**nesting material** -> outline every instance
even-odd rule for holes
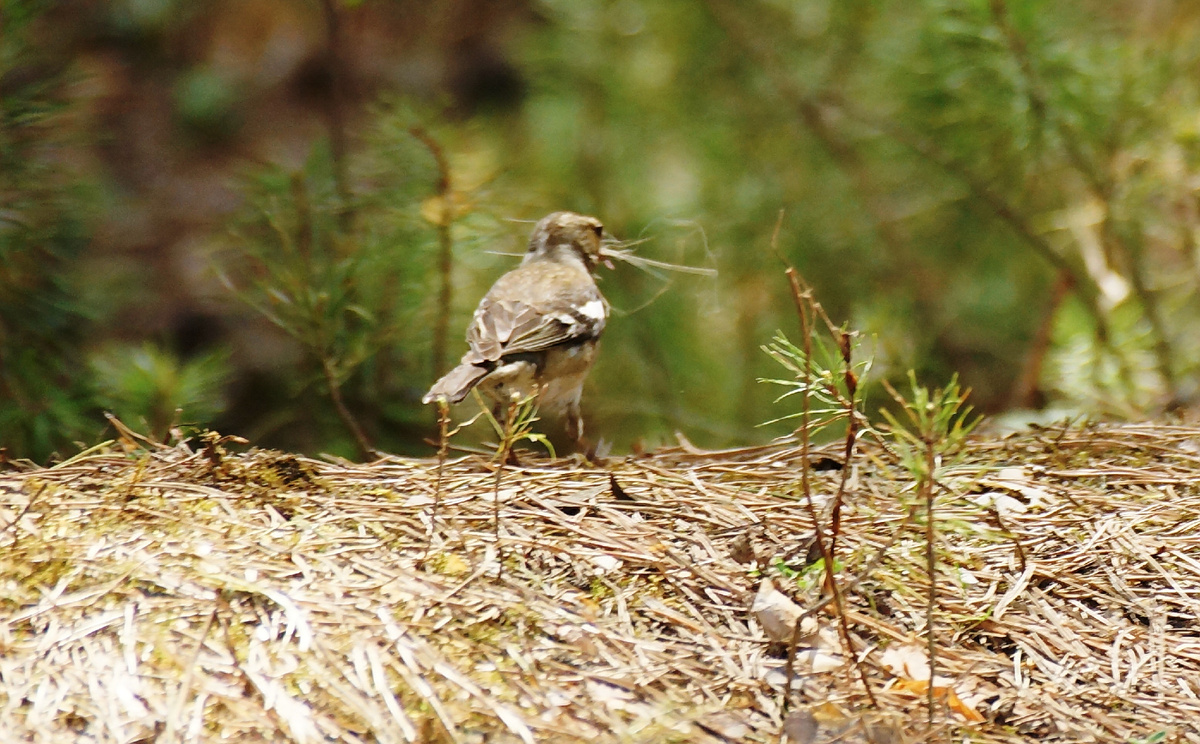
[[[11,467],[0,475],[0,730],[13,741],[580,742],[865,741],[917,741],[927,737],[926,698],[933,683],[936,735],[968,731],[975,742],[1200,740],[1200,429],[1160,426],[1061,428],[971,443],[967,458],[940,475],[936,663],[925,663],[924,521],[911,477],[870,442],[863,442],[851,466],[835,560],[854,649],[844,648],[831,602],[816,610],[824,582],[813,552],[814,528],[800,488],[801,454],[791,445],[707,453],[684,447],[589,467],[523,456],[521,466],[505,468],[497,493],[494,464],[479,455],[450,461],[440,476],[432,460],[389,458],[362,466],[262,451],[227,455],[215,447],[113,447],[48,469]],[[774,619],[803,617],[789,708],[783,708],[786,651],[751,611],[756,595]],[[843,474],[827,466],[812,475],[816,509],[825,510]],[[840,444],[810,457],[840,459]],[[857,659],[878,704],[867,699]]]

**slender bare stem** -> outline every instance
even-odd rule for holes
[[[322,355],[321,361],[322,369],[329,393],[339,417],[356,441],[364,458],[373,458],[375,451],[365,433],[344,402],[334,368],[332,360],[327,356]]]
[[[847,429],[844,443],[843,464],[831,514],[831,528],[830,553],[836,558],[836,544],[840,534],[841,522],[841,512],[847,484],[851,471],[851,463],[855,449],[859,422],[856,414],[858,380],[853,371],[852,356],[852,340],[848,332],[838,330],[838,339],[844,365],[844,383],[846,387],[848,398],[845,402],[847,413]]]
[[[814,538],[824,559],[831,559],[822,531],[819,518],[812,500],[810,477],[810,388],[812,376],[811,359],[811,343],[812,325],[808,312],[807,296],[801,288],[798,274],[793,267],[787,266],[786,273],[799,318],[805,357],[804,372],[804,391],[802,395],[802,411],[800,431],[801,445],[801,481],[803,494],[814,525]],[[796,650],[800,634],[801,622],[797,618],[789,644],[787,660],[785,668],[784,707],[785,711],[790,701]],[[830,589],[830,594],[836,597],[836,592]],[[829,562],[826,566],[828,578]]]
[[[436,523],[439,515],[442,492],[444,481],[444,470],[448,452],[449,440],[449,406],[444,398],[438,398],[437,405],[439,433],[435,493],[431,511],[429,532],[424,553],[420,562],[425,562],[432,547],[433,538],[436,531]]]
[[[819,513],[813,500],[809,475],[810,463],[809,421],[811,415],[809,396],[813,377],[812,360],[812,338],[815,315],[823,313],[813,300],[811,290],[793,267],[789,266],[785,271],[801,323],[805,361],[804,370],[804,394],[802,398],[802,423],[801,427],[802,467],[801,477],[806,506],[814,525],[814,539],[823,559],[826,589],[832,596],[837,612],[839,630],[848,656],[853,662],[868,698],[873,706],[878,705],[864,668],[857,658],[846,615],[842,594],[837,583],[832,542],[826,539]],[[790,693],[794,670],[794,660],[799,633],[799,620],[794,627],[785,670],[785,703]],[[854,412],[851,408],[848,415],[853,423]]]
[[[935,714],[935,683],[937,652],[934,632],[937,601],[934,498],[934,470],[936,462],[935,443],[930,432],[926,435],[925,448],[925,472],[920,484],[925,499],[926,525],[925,533],[926,543],[926,565],[929,582],[927,600],[926,627],[928,660],[930,677],[927,693],[928,712],[927,725],[927,732],[932,732]]]
[[[511,453],[514,442],[514,430],[516,415],[520,402],[514,397],[509,404],[503,426],[501,439],[497,453],[498,462],[493,485],[493,520],[494,536],[497,553],[499,575],[503,576],[503,555],[500,545],[500,487],[505,466]]]

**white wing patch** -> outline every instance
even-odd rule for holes
[[[591,300],[580,307],[577,311],[582,315],[593,320],[602,321],[606,319],[606,313],[604,303],[600,300]]]

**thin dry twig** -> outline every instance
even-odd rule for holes
[[[838,334],[846,366],[847,381],[852,397],[844,403],[848,412],[848,429],[844,447],[844,464],[834,505],[830,536],[827,540],[814,502],[808,474],[812,467],[808,456],[811,413],[809,397],[813,378],[812,339],[815,316],[823,317],[831,333],[834,332],[832,324],[812,296],[811,290],[803,281],[794,267],[788,266],[785,271],[800,320],[804,355],[804,371],[800,436],[803,456],[801,467],[801,481],[804,498],[814,526],[814,539],[823,560],[826,587],[834,602],[838,618],[838,626],[847,654],[853,661],[867,697],[874,707],[877,703],[865,670],[856,653],[851,633],[845,615],[845,609],[836,576],[836,564],[834,550],[840,525],[841,505],[856,435],[853,392],[856,388],[853,377],[847,334]],[[786,668],[785,701],[790,694],[797,645],[801,632],[800,619],[796,619],[793,631]],[[782,211],[776,229],[776,237],[782,220]]]
[[[437,403],[439,435],[437,448],[437,473],[430,515],[430,522],[425,551],[421,560],[422,564],[427,560],[437,531],[437,524],[443,491],[445,468],[450,436],[450,410],[448,402],[443,398],[438,398]]]

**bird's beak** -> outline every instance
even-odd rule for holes
[[[598,255],[599,262],[601,263],[610,270],[614,270],[615,268],[614,264],[612,263],[610,255],[602,248]]]

